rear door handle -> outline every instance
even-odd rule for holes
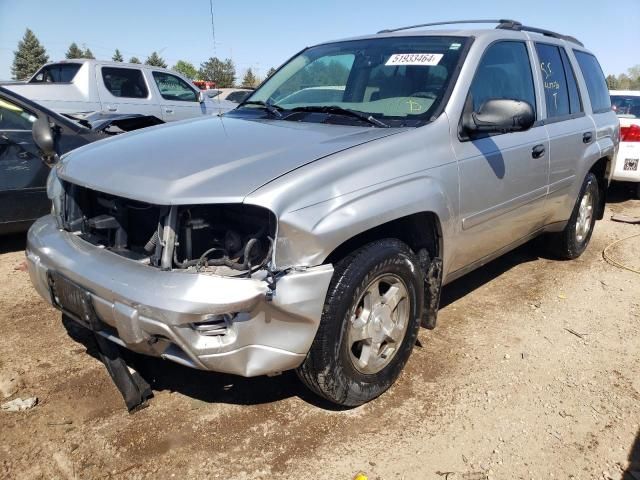
[[[532,157],[537,159],[538,158],[542,157],[545,153],[545,149],[544,145],[540,144],[535,146],[534,146],[532,150]]]
[[[111,112],[116,112],[118,110],[117,106],[110,106],[106,109]]]
[[[165,108],[165,113],[170,114],[171,114],[175,111],[174,110],[169,108]]]
[[[585,132],[583,135],[583,143],[585,143],[586,144],[591,142],[593,138],[593,133],[591,132]]]

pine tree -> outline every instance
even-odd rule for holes
[[[92,52],[89,48],[86,48],[83,53],[82,56],[82,58],[92,59],[96,59],[95,58]]]
[[[14,53],[14,59],[11,71],[14,80],[23,80],[28,78],[34,74],[43,64],[47,63],[49,58],[46,53],[46,49],[41,44],[37,38],[31,30],[27,28],[25,33],[21,41],[19,41],[17,50]]]
[[[137,57],[133,56],[134,57],[131,57],[128,63],[136,64],[140,64],[142,63]]]
[[[119,49],[116,48],[115,52],[112,58],[113,61],[118,62],[123,62],[124,60],[123,56],[122,55],[119,50]]]
[[[200,65],[200,69],[198,73],[198,77],[203,80],[212,81],[216,84],[216,87],[223,88],[233,87],[235,82],[236,76],[235,67],[231,59],[226,59],[224,62],[215,57],[211,57]]]
[[[83,58],[83,52],[74,41],[73,43],[71,43],[65,55],[66,59],[74,59]]]
[[[168,66],[167,65],[163,58],[155,51],[146,59],[145,64],[160,67],[165,68]]]
[[[242,87],[247,88],[254,88],[258,83],[258,79],[254,74],[251,68],[248,68],[243,78],[242,85]]]
[[[268,78],[273,75],[276,71],[277,70],[273,67],[271,67],[268,71],[266,75],[266,78]]]
[[[187,61],[179,60],[171,69],[179,73],[180,73],[186,77],[193,80],[197,75],[198,73],[194,65]]]

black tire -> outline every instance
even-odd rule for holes
[[[566,226],[563,231],[549,236],[549,241],[548,245],[552,253],[560,259],[564,259],[568,260],[577,258],[583,253],[588,245],[593,232],[600,200],[600,195],[597,178],[593,173],[589,172],[585,178],[570,218]],[[581,202],[586,195],[591,195],[593,207],[593,209],[587,233],[580,239],[576,233],[576,226],[578,222]]]
[[[640,182],[638,183],[636,183],[635,191],[635,195],[637,199],[640,199]]]
[[[317,394],[336,404],[344,406],[357,406],[372,400],[387,390],[396,380],[410,356],[418,334],[424,294],[423,279],[418,259],[403,242],[393,239],[384,239],[365,245],[336,264],[327,295],[318,331],[306,359],[297,370],[297,374],[304,384]],[[409,308],[409,315],[404,336],[387,364],[378,373],[366,374],[357,369],[351,357],[352,348],[346,338],[350,324],[351,315],[357,307],[356,302],[364,293],[368,285],[382,275],[390,275],[400,279],[406,289]]]

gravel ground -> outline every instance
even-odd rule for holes
[[[544,256],[539,242],[530,243],[446,287],[437,330],[420,332],[418,345],[397,384],[382,397],[362,407],[339,411],[307,393],[293,374],[251,379],[194,371],[156,359],[133,356],[133,364],[152,384],[155,396],[148,408],[130,416],[84,331],[61,321],[61,315],[38,298],[22,268],[24,237],[0,238],[0,390],[12,395],[0,401],[37,396],[40,402],[32,409],[17,413],[0,412],[0,477],[21,479],[44,478],[88,478],[351,479],[360,471],[370,479],[526,479],[555,478],[640,480],[640,441],[640,275],[606,264],[601,253],[610,242],[640,233],[640,226],[609,221],[612,212],[640,216],[640,200],[631,200],[623,188],[617,188],[585,254],[573,262],[557,262]],[[638,266],[640,239],[619,243],[611,252]]]

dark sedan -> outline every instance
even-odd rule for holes
[[[46,181],[49,171],[49,165],[56,162],[60,155],[83,145],[120,133],[163,123],[160,119],[151,116],[135,115],[108,115],[97,113],[86,115],[81,114],[63,116],[6,89],[0,87],[0,235],[25,231],[35,219],[48,213],[51,207],[46,194]]]

